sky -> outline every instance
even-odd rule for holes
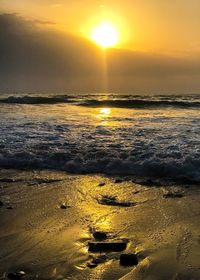
[[[102,91],[144,93],[199,93],[200,83],[200,0],[171,0],[167,1],[159,0],[109,0],[105,1],[85,0],[70,1],[66,0],[0,0],[0,91],[52,91],[56,92],[61,91],[98,92]],[[91,31],[103,21],[109,21],[119,34],[119,40],[113,48],[103,49],[92,40]]]

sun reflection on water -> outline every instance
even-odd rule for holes
[[[111,116],[112,118],[112,112],[110,108],[99,108],[96,114],[96,118],[100,121],[102,125],[106,126],[108,125],[108,121]]]
[[[109,108],[100,108],[100,114],[105,117],[110,115],[111,113],[111,109]]]

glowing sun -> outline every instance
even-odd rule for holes
[[[112,24],[104,22],[105,23],[102,23],[92,30],[91,39],[98,44],[104,48],[111,47],[117,44],[119,40],[119,35],[116,29]]]

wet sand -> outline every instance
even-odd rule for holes
[[[114,279],[120,279],[127,280],[131,279],[166,280],[173,279],[179,280],[200,279],[200,190],[197,186],[181,187],[158,186],[150,185],[146,186],[123,180],[115,182],[116,178],[93,175],[68,175],[64,172],[44,171],[25,171],[3,170],[0,173],[0,200],[3,204],[0,209],[0,279],[7,279],[7,275],[12,272],[25,271],[26,275],[21,279],[103,279],[107,280]],[[95,242],[126,243],[126,248],[116,252],[112,249],[93,252],[88,245]],[[134,266],[120,266],[120,254],[131,253],[137,256],[138,264]],[[99,231],[105,233],[107,237],[102,241],[96,240],[92,234]],[[94,265],[90,265],[94,259],[99,261]]]

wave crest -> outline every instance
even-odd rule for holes
[[[105,107],[128,108],[154,108],[167,107],[190,108],[200,108],[200,102],[199,98],[186,99],[183,97],[172,98],[168,97],[168,98],[160,96],[153,97],[151,96],[122,96],[112,95],[108,96],[108,99],[104,100],[103,98],[99,98],[99,96],[91,95],[81,96],[77,97],[68,95],[41,96],[35,96],[28,95],[24,96],[11,96],[5,97],[0,99],[0,103],[13,104],[47,104],[51,105],[61,103],[74,103],[75,105],[91,107]]]
[[[11,96],[4,98],[0,99],[0,103],[13,104],[50,104],[65,103],[69,103],[70,101],[68,96],[55,96],[51,97],[47,96],[30,96],[26,95],[28,96]]]
[[[41,155],[28,152],[23,152],[7,155],[0,155],[0,168],[33,169],[52,169],[70,172],[70,173],[79,174],[100,173],[108,175],[133,176],[139,177],[154,178],[173,180],[174,182],[191,183],[199,185],[200,183],[200,160],[191,158],[187,158],[179,160],[175,159],[167,159],[165,160],[155,157],[147,159],[141,160],[130,158],[124,159],[116,157],[100,157],[93,159],[87,159],[88,155],[84,158],[78,157],[74,158],[70,153],[57,154],[56,152],[49,156],[46,154]]]

